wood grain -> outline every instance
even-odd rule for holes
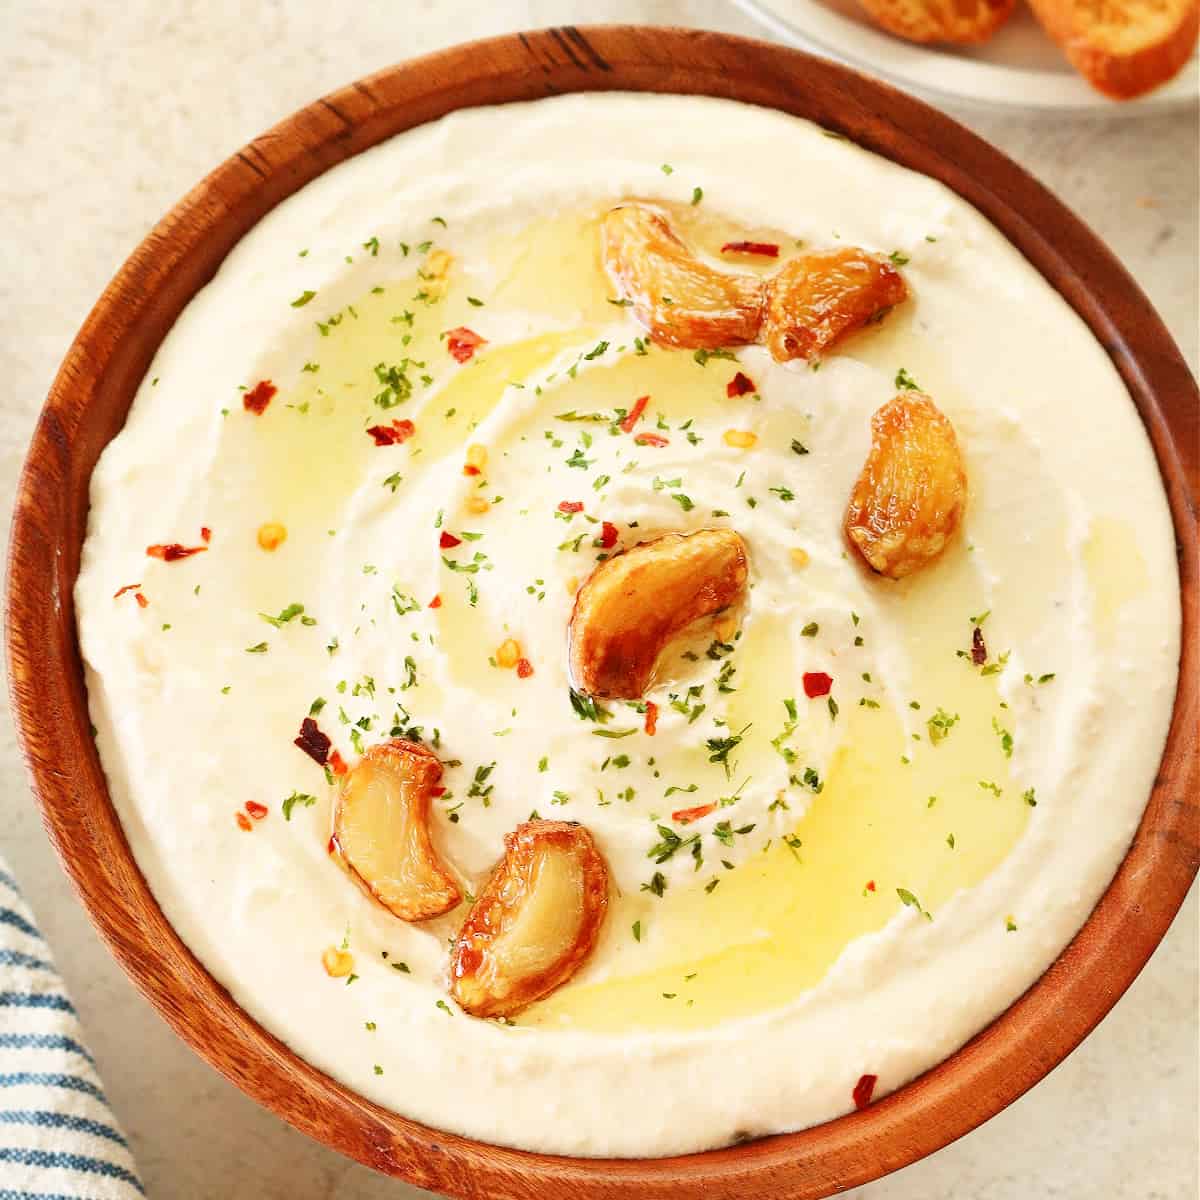
[[[1196,499],[1200,478],[1200,397],[1181,356],[1137,285],[1089,230],[1025,172],[963,128],[908,96],[837,65],[767,44],[704,32],[630,27],[563,28],[478,42],[386,70],[318,101],[246,146],[189,193],[148,236],[105,291],[66,356],[36,429],[20,485],[8,565],[8,649],[11,698],[33,783],[50,837],[100,933],[134,981],[184,1039],[239,1087],[303,1131],[363,1163],[449,1195],[477,1200],[733,1197],[811,1200],[864,1183],[942,1147],[1012,1102],[1063,1059],[1110,1009],[1156,947],[1195,877],[1200,851],[1196,797],[1199,664]],[[1130,389],[1153,443],[1172,509],[1183,584],[1183,656],[1174,717],[1160,773],[1131,851],[1085,927],[1041,980],[1000,1018],[950,1059],[870,1109],[797,1134],[772,1137],[714,1152],[660,1160],[582,1160],[505,1150],[429,1129],[368,1103],[299,1059],[240,1010],[177,938],[137,870],[112,807],[90,732],[71,598],[85,527],[89,476],[101,450],[118,431],[153,352],[182,309],[241,236],[274,205],[332,165],[396,133],[459,108],[578,91],[615,89],[707,94],[768,106],[814,120],[889,158],[939,179],[988,216],[1065,297],[1105,346]]]

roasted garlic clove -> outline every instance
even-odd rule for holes
[[[881,320],[890,309],[907,298],[908,289],[901,275],[890,263],[856,247],[803,255],[788,261],[768,282],[763,337],[774,359],[781,362],[797,358],[812,359],[864,325]]]
[[[686,349],[715,348],[756,342],[763,318],[765,283],[755,276],[722,271],[699,260],[676,235],[662,213],[641,203],[626,203],[608,212],[602,221],[600,257],[621,298],[632,302],[634,313],[656,342]]]
[[[508,1016],[555,990],[571,977],[591,952],[606,914],[608,899],[608,869],[586,828],[573,822],[530,820],[505,836],[505,853],[468,914],[455,943],[451,963],[451,994],[465,1012],[482,1017]]]
[[[460,903],[461,891],[442,863],[431,841],[429,823],[431,797],[442,776],[442,765],[432,751],[417,743],[398,739],[370,747],[355,766],[344,776],[335,813],[333,842],[349,869],[357,876],[375,898],[399,918],[419,922],[445,913]]]
[[[915,572],[940,554],[959,525],[966,502],[967,484],[962,455],[951,423],[928,396],[916,391],[903,392],[877,410],[872,419],[872,445],[862,470],[852,490],[844,521],[846,537],[874,570],[895,580]]]
[[[569,661],[574,687],[587,695],[619,699],[638,699],[647,691],[663,649],[690,624],[738,603],[744,597],[748,576],[746,547],[740,535],[728,529],[710,529],[688,534],[667,534],[640,544],[599,564],[578,592],[569,625]]]

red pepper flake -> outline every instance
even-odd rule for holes
[[[210,528],[206,526],[201,526],[201,539],[207,544],[211,542],[212,532]]]
[[[442,600],[440,594],[436,594],[428,604],[428,608],[433,609],[441,608]]]
[[[479,347],[487,344],[487,340],[468,328],[460,326],[447,333],[447,348],[452,357],[459,363],[464,363],[470,360]]]
[[[327,764],[336,776],[342,776],[348,772],[348,767],[341,755],[335,748],[329,755]]]
[[[516,672],[519,678],[528,678],[534,674],[534,669],[532,664],[527,658],[521,657],[516,664]]]
[[[390,425],[378,425],[367,428],[366,432],[374,441],[377,446],[386,446],[402,444],[415,434],[415,424],[409,419],[393,419]]]
[[[236,822],[239,828],[246,832],[251,831],[252,825],[248,816],[243,812],[239,810],[235,815]]]
[[[143,585],[140,582],[123,586],[114,593],[113,598],[114,600],[119,598],[126,593],[130,591],[135,591]]]
[[[471,464],[465,464],[463,468],[463,474],[470,476],[478,476],[481,472],[480,468]]]
[[[987,650],[981,628],[977,625],[973,629],[971,655],[972,663],[977,666],[983,666],[987,660]]]
[[[439,786],[430,789],[430,795],[435,798],[439,797],[445,794],[448,789],[444,786]]]
[[[658,705],[653,702],[646,702],[644,730],[647,735],[653,736],[656,732],[657,719],[659,711]]]
[[[320,765],[324,766],[328,760],[331,743],[330,737],[321,732],[315,720],[311,717],[305,717],[302,722],[299,736],[294,740],[294,744]]]
[[[243,403],[245,410],[261,416],[278,390],[268,379],[258,382],[255,387],[243,394]]]
[[[339,853],[339,848],[335,836],[331,835],[327,844],[327,854],[331,855],[335,855]]]
[[[659,447],[665,446],[669,444],[669,439],[661,435],[648,432],[643,432],[636,435],[634,439],[635,443],[639,445],[645,445]]]
[[[601,534],[596,540],[598,545],[605,549],[609,549],[616,545],[618,538],[618,532],[615,526],[611,522],[605,521],[602,524]]]
[[[871,1102],[878,1076],[874,1074],[864,1074],[859,1079],[854,1088],[852,1093],[855,1106],[859,1110],[865,1109]]]
[[[866,886],[866,890],[873,893],[876,891],[876,882],[872,879],[867,882]]]
[[[632,433],[637,422],[643,414],[650,399],[650,395],[643,395],[636,400],[633,407],[626,416],[619,424],[619,428],[626,433]]]
[[[774,258],[778,257],[780,248],[778,244],[752,241],[735,241],[722,244],[721,253],[737,253]]]
[[[149,557],[160,559],[168,563],[178,561],[207,550],[208,546],[187,547],[178,543],[158,544],[148,546],[146,552]]]
[[[145,609],[149,603],[146,597],[140,592],[135,592],[135,599],[141,609]]]
[[[738,371],[728,384],[726,389],[728,399],[755,392],[756,388],[753,382],[745,373]]]
[[[581,501],[569,501],[563,500],[558,505],[558,511],[567,514],[572,514],[582,512],[585,504]]]
[[[831,689],[833,681],[831,676],[823,672],[805,672],[802,679],[805,695],[809,698],[816,698],[828,695]]]
[[[268,815],[269,809],[265,805],[253,800],[246,802],[244,807],[249,816],[255,820],[261,820]]]
[[[714,811],[717,805],[710,803],[676,811],[671,814],[672,821],[682,824],[687,824],[700,819]]]
[[[443,530],[440,534],[439,539],[439,547],[442,549],[451,549],[461,544],[461,539],[451,534],[447,531]]]

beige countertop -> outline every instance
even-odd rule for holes
[[[153,222],[196,180],[251,137],[318,95],[400,59],[473,36],[556,23],[642,20],[757,33],[730,0],[499,0],[487,5],[455,0],[362,0],[358,4],[231,0],[12,0],[0,6],[0,145],[9,168],[0,174],[0,308],[6,321],[0,345],[0,503],[8,510],[28,437],[57,364],[95,297]],[[1197,902],[1195,892],[1143,974],[1099,1029],[1053,1075],[987,1125],[931,1158],[851,1195],[867,1200],[1039,1200],[1088,1195],[1110,1200],[1193,1200],[1197,1195]],[[6,711],[0,726],[0,845],[30,898],[68,980],[115,1107],[126,1125],[152,1200],[396,1200],[425,1194],[384,1179],[305,1139],[244,1097],[185,1048],[138,995],[100,944],[52,854],[31,800]],[[1195,371],[1197,360],[1197,114],[1193,111],[1143,121],[1118,119],[1106,112],[1080,120],[956,113],[1055,190],[1112,246],[1156,304]]]

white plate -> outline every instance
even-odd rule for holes
[[[1200,84],[1200,69],[1196,56],[1170,81],[1138,100],[1118,102],[1105,98],[1076,74],[1027,8],[1022,5],[991,39],[981,46],[927,46],[906,42],[875,27],[854,0],[736,0],[740,6],[782,40],[878,75],[901,87],[941,101],[1020,110],[1083,112],[1104,110],[1114,115],[1145,115],[1195,104]]]

